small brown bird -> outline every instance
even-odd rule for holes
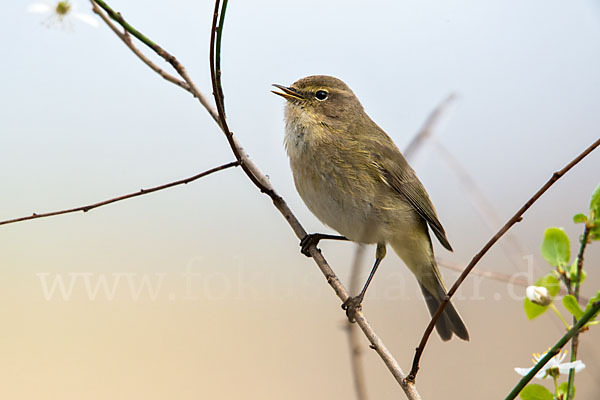
[[[282,92],[272,92],[287,99],[285,110],[285,143],[297,190],[309,209],[323,222],[352,241],[369,244],[377,244],[376,261],[367,282],[358,296],[350,298],[343,306],[350,312],[361,304],[369,284],[386,251],[386,245],[389,244],[417,278],[429,310],[433,314],[447,293],[435,261],[428,229],[430,229],[445,248],[452,250],[426,190],[393,141],[365,112],[358,99],[347,85],[337,78],[319,75],[302,78],[290,86],[274,85]],[[452,303],[448,303],[435,327],[443,340],[450,340],[454,333],[463,340],[469,340],[468,331]],[[301,242],[305,255],[307,246],[324,238],[341,238],[328,235],[313,234],[308,236]]]

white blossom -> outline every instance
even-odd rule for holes
[[[530,286],[526,288],[526,295],[529,300],[535,304],[543,306],[548,306],[552,302],[552,298],[548,291],[545,287],[535,286]]]
[[[48,14],[48,18],[43,22],[49,27],[57,25],[65,28],[72,29],[71,17],[77,19],[93,27],[97,27],[99,24],[96,18],[88,14],[76,11],[76,4],[75,4],[68,0],[59,1],[51,3],[47,2],[39,2],[31,4],[27,7],[27,11],[31,13],[44,14]]]
[[[568,352],[564,351],[554,356],[536,373],[535,377],[539,379],[543,379],[549,375],[549,372],[557,371],[561,374],[568,374],[570,369],[574,369],[575,373],[579,372],[585,368],[585,364],[579,360],[572,362],[562,363]],[[527,375],[533,368],[514,368],[515,372],[523,376]],[[533,354],[533,361],[535,365],[544,357],[546,353],[540,354]]]

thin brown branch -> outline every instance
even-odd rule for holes
[[[435,128],[445,111],[457,97],[451,93],[447,98],[442,101],[429,115],[418,132],[409,143],[403,153],[406,159],[410,161],[416,154],[423,144],[429,141],[433,142],[435,148],[466,190],[469,199],[486,225],[490,228],[491,231],[495,231],[502,223],[500,216],[479,186],[473,178],[454,155],[434,136]],[[512,264],[516,267],[518,266],[518,256],[525,254],[519,241],[512,234],[508,233],[506,239],[502,244],[502,248],[504,249]]]
[[[434,128],[439,121],[443,113],[452,102],[456,99],[456,95],[452,93],[433,110],[425,121],[418,132],[409,143],[402,153],[406,159],[411,159],[417,151],[422,145],[433,133]]]
[[[444,308],[470,272],[493,245],[514,225],[522,220],[524,214],[550,187],[578,163],[600,145],[600,139],[598,139],[588,147],[570,162],[562,169],[554,173],[550,179],[532,196],[484,246],[474,257],[453,285],[433,316],[423,335],[423,336],[416,350],[411,370],[407,380],[414,382],[419,368],[419,362],[430,335]]]
[[[456,98],[455,94],[450,94],[430,113],[420,129],[403,152],[407,160],[411,160],[428,140],[433,142],[436,149],[466,189],[472,203],[490,229],[495,229],[501,222],[499,215],[476,182],[455,156],[434,136],[434,129],[446,109]],[[490,271],[472,270],[474,274],[493,280],[520,285],[526,287],[531,284],[522,279],[515,279],[510,275]],[[506,238],[511,243],[513,248],[509,255],[523,254],[522,248],[517,240],[508,232]],[[464,266],[460,266],[438,258],[437,262],[439,266],[459,272],[464,272]],[[561,294],[567,294],[566,290],[561,287]],[[517,265],[513,256],[512,263]]]
[[[501,273],[493,271],[477,269],[473,269],[469,275],[477,275],[488,279],[515,285],[523,287],[527,287],[533,284],[533,282],[529,282],[525,279],[521,278],[515,278],[514,275]],[[466,268],[465,266],[456,264],[449,261],[438,258],[435,260],[440,267],[462,273]],[[565,295],[569,292],[561,286],[559,294]],[[581,297],[582,301],[587,301],[587,298]]]
[[[365,400],[368,398],[366,388],[366,381],[363,363],[362,361],[363,355],[362,347],[360,343],[359,331],[357,327],[346,319],[346,330],[347,334],[350,354],[350,359],[354,386],[356,394],[356,398],[359,400]]]
[[[108,14],[109,17],[123,27],[127,32],[135,37],[151,49],[158,55],[171,65],[189,86],[188,91],[194,95],[208,112],[214,120],[218,122],[218,117],[217,113],[211,105],[205,95],[200,91],[198,89],[190,78],[182,64],[172,55],[132,26],[124,19],[120,13],[114,11],[107,3],[102,0],[91,0]]]
[[[430,137],[437,151],[456,176],[464,188],[469,199],[485,224],[487,225],[491,232],[495,231],[502,224],[502,220],[498,212],[486,196],[483,191],[468,171],[452,153],[438,140],[433,137]],[[501,245],[513,266],[518,267],[520,258],[518,258],[524,254],[524,250],[519,241],[509,231]]]
[[[213,173],[240,165],[236,160],[219,166],[187,178],[150,188],[108,199],[103,201],[79,207],[44,213],[34,213],[28,216],[2,221],[0,221],[0,225],[4,225],[23,221],[48,217],[65,214],[79,212],[87,212],[95,208],[96,208],[127,199],[144,195],[169,188],[180,185],[190,183]]]
[[[526,287],[531,286],[529,285],[533,284],[522,278],[515,278],[511,275],[488,270],[474,269],[470,274],[481,276],[488,279],[506,283],[515,284],[519,286]],[[462,273],[466,269],[465,266],[460,265],[449,262],[449,261],[438,258],[436,258],[437,264],[443,268],[448,269]]]
[[[366,380],[362,360],[363,354],[357,327],[346,318],[345,321],[346,332],[347,332],[354,386],[356,393],[357,400],[367,400],[366,384]],[[349,289],[349,293],[357,293],[360,288],[360,274],[365,246],[361,244],[357,244],[354,259],[350,274]]]

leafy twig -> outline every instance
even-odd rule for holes
[[[504,400],[510,400],[515,399],[521,391],[552,357],[559,353],[561,349],[574,335],[578,334],[580,330],[600,309],[600,302],[595,302],[582,316],[573,327],[562,337],[559,340],[536,364],[519,382],[507,396]]]
[[[416,350],[411,370],[407,379],[413,382],[418,372],[420,359],[431,333],[444,308],[470,272],[493,245],[514,225],[522,220],[524,214],[553,184],[563,176],[578,163],[600,145],[600,139],[598,139],[588,147],[562,169],[554,173],[550,179],[531,197],[485,245],[473,258],[463,272],[455,282],[433,316],[423,335],[421,340]]]
[[[584,252],[587,245],[590,231],[587,223],[584,228],[584,231],[580,240],[580,246],[577,258],[577,277],[574,286],[573,294],[578,303],[580,296],[579,296],[581,280],[581,274],[583,263]],[[575,387],[574,385],[575,377],[575,370],[571,369],[569,372],[567,395],[565,400],[569,400],[573,399]],[[571,362],[576,361],[577,353],[578,352],[579,332],[577,332],[573,337],[571,344]],[[574,325],[578,320],[574,317],[573,317]]]

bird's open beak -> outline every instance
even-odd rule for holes
[[[275,91],[270,91],[273,93],[283,97],[286,99],[291,100],[303,100],[304,98],[301,94],[296,91],[296,89],[290,87],[286,87],[281,85],[275,84],[271,85],[275,87],[276,87],[282,91],[283,93]]]

